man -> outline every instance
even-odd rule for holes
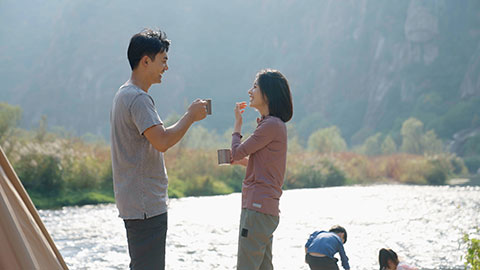
[[[131,38],[128,50],[128,59],[132,70],[130,80],[120,87],[114,98],[111,114],[111,141],[113,177],[115,197],[119,215],[124,221],[126,228],[129,252],[131,260],[129,269],[165,269],[165,249],[167,225],[167,192],[168,182],[163,153],[176,144],[185,134],[188,129],[193,123],[206,117],[206,102],[198,99],[191,104],[185,114],[173,125],[169,127],[164,126],[156,110],[154,102],[148,92],[152,84],[161,83],[164,72],[168,70],[167,62],[168,58],[167,54],[170,44],[164,32],[146,29]]]

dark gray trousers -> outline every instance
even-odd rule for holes
[[[311,270],[339,270],[337,263],[337,259],[332,258],[328,257],[321,257],[311,256],[310,254],[306,254],[306,261],[309,265]]]
[[[163,214],[146,219],[128,220],[124,220],[127,236],[129,252],[131,260],[130,265],[131,270],[165,270],[165,251],[167,227],[167,213]]]

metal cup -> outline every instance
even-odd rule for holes
[[[219,149],[217,150],[218,158],[218,164],[221,165],[230,165],[231,163],[231,150],[229,149]]]
[[[212,113],[212,102],[211,104],[212,100],[210,99],[205,99],[205,100],[207,103],[206,110],[207,108],[207,115],[211,115]]]

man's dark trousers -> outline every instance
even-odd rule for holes
[[[131,270],[165,270],[165,251],[167,227],[167,213],[165,213],[160,215],[145,219],[128,220],[124,220],[127,236],[129,252],[131,260],[130,265]]]

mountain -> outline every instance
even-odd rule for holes
[[[205,127],[222,132],[233,125],[233,103],[247,99],[247,91],[251,86],[257,71],[266,67],[278,69],[289,79],[294,98],[294,117],[292,122],[304,140],[316,129],[332,125],[338,126],[349,144],[361,143],[367,137],[377,132],[390,133],[397,139],[402,122],[410,117],[418,118],[443,139],[450,139],[457,132],[478,128],[480,123],[480,2],[475,0],[457,1],[440,0],[432,1],[386,1],[376,0],[340,1],[330,0],[314,1],[275,0],[253,1],[244,0],[166,1],[145,0],[140,4],[125,0],[43,1],[38,0],[24,1],[2,0],[0,5],[0,78],[3,83],[0,87],[0,100],[22,107],[24,112],[22,123],[23,127],[36,127],[42,115],[47,115],[49,126],[62,126],[78,134],[91,133],[109,138],[109,113],[112,99],[118,87],[128,79],[130,71],[126,55],[129,37],[146,27],[158,27],[166,32],[172,44],[169,54],[169,68],[162,84],[153,86],[150,91],[163,120],[173,113],[181,114],[194,98],[213,98],[213,115],[202,122]],[[246,115],[250,122],[256,117],[250,110]]]

